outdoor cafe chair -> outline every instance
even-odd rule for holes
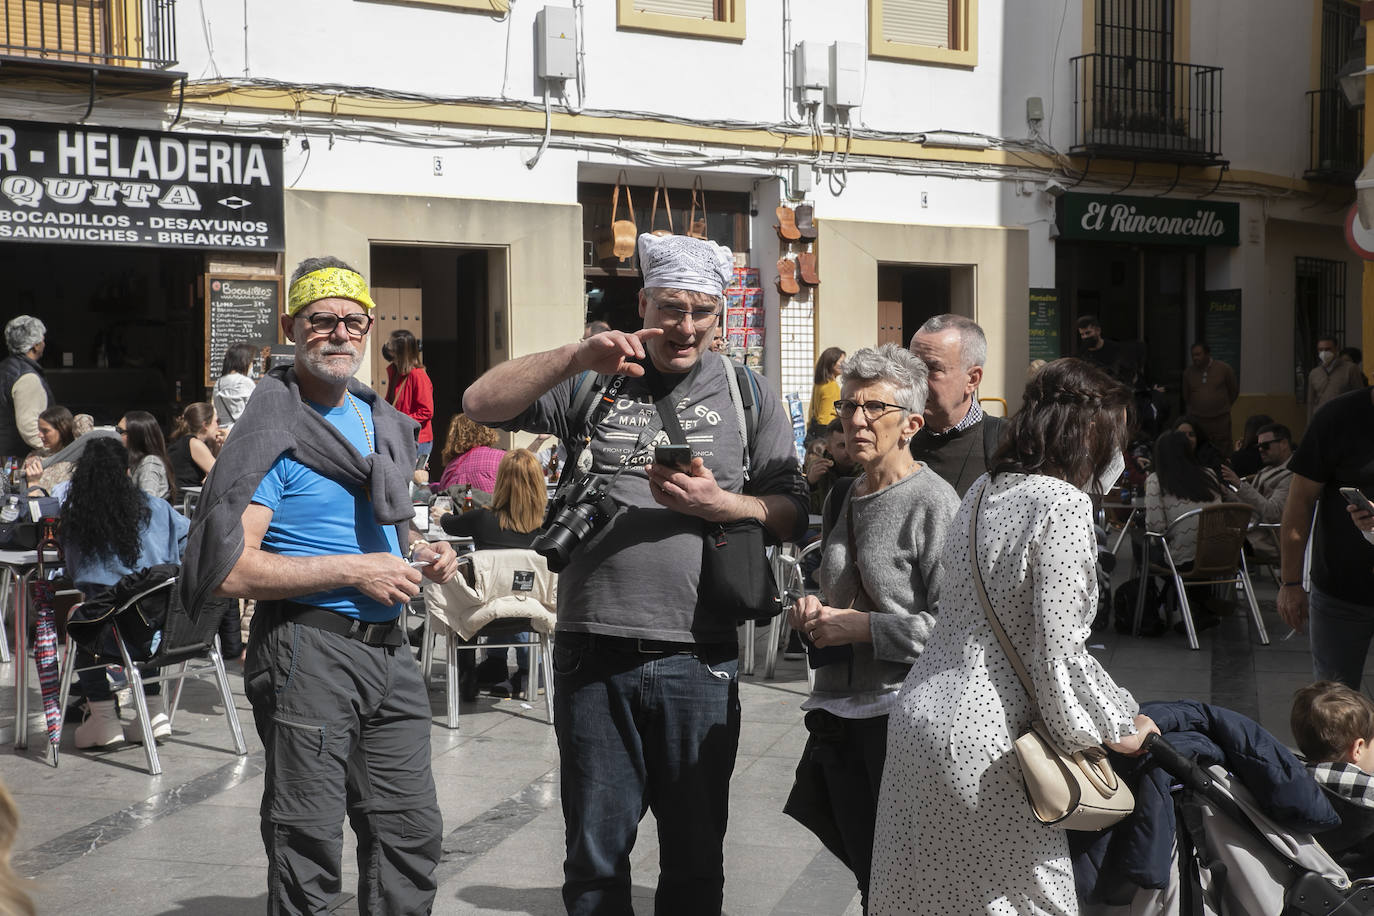
[[[1177,517],[1161,532],[1146,531],[1146,546],[1153,550],[1156,545],[1164,561],[1149,563],[1147,574],[1166,575],[1172,577],[1190,649],[1199,649],[1195,625],[1186,589],[1186,585],[1238,585],[1244,591],[1254,624],[1262,644],[1269,645],[1269,640],[1250,579],[1243,547],[1255,510],[1246,504],[1223,503],[1190,510]],[[1197,547],[1191,567],[1186,570],[1180,569],[1169,548],[1168,539],[1186,520],[1195,518],[1197,525]],[[1132,631],[1138,634],[1143,612],[1146,589],[1140,588]]]
[[[144,683],[169,682],[173,684],[167,706],[168,723],[173,725],[185,680],[214,675],[237,755],[246,756],[247,750],[221,651],[217,630],[229,599],[215,599],[207,603],[194,622],[179,601],[175,577],[171,577],[135,595],[115,610],[113,630],[119,653],[117,657],[96,656],[97,668],[120,664],[125,673],[140,727],[150,775],[160,775],[162,770],[143,689]],[[170,590],[170,600],[160,642],[152,657],[141,663],[135,663],[119,631],[118,616],[140,601],[164,589]],[[76,670],[76,646],[69,632],[61,678],[60,709],[66,710],[72,678]],[[139,664],[162,669],[162,674],[145,677],[140,673]]]

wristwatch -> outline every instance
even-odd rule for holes
[[[1290,582],[1282,582],[1280,585],[1281,588],[1292,587],[1296,587],[1305,589],[1303,581],[1294,581]]]

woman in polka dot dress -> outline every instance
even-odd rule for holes
[[[1146,735],[1158,729],[1085,650],[1097,597],[1091,491],[1099,492],[1119,474],[1130,392],[1084,361],[1067,359],[1052,362],[1028,382],[1021,410],[1009,423],[993,475],[984,477],[969,490],[950,530],[943,559],[944,587],[934,634],[908,676],[889,721],[888,746],[873,849],[870,910],[873,915],[970,916],[977,914],[1078,914],[1066,832],[1040,824],[1031,816],[1011,743],[1034,719],[1029,699],[991,629],[973,583],[968,533],[970,516],[985,488],[978,524],[978,561],[992,606],[1034,680],[1042,717],[1063,749],[1076,750],[1102,744],[1122,753],[1137,754]]]

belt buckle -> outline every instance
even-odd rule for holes
[[[363,626],[359,633],[359,640],[370,645],[379,645],[385,638],[391,627],[390,623],[383,624],[379,623],[370,623]]]

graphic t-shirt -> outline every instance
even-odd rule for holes
[[[311,556],[384,552],[401,555],[395,527],[380,525],[374,518],[371,504],[362,488],[347,486],[323,476],[285,453],[279,456],[258,487],[251,501],[273,510],[273,517],[262,544],[262,549],[285,556]],[[383,605],[351,587],[342,587],[292,598],[296,602],[323,607],[368,623],[395,620],[402,605]],[[351,398],[342,407],[328,408],[305,402],[339,430],[360,454],[371,452],[368,437],[374,435],[369,405]]]
[[[609,478],[624,467],[608,492],[620,508],[599,530],[585,537],[558,581],[558,630],[635,638],[704,642],[734,640],[736,628],[697,605],[704,522],[660,506],[651,497],[645,466],[652,461],[654,445],[669,443],[667,433],[642,434],[661,425],[654,403],[655,392],[671,387],[678,417],[693,455],[702,458],[722,488],[736,493],[745,489],[741,432],[722,360],[708,353],[686,377],[663,377],[649,367],[644,378],[627,378],[604,420],[596,427],[587,455],[591,472]],[[797,462],[790,418],[775,393],[761,384],[759,417],[751,461],[749,494],[791,494],[801,523],[806,521],[808,489]],[[518,417],[501,425],[505,429],[554,434],[570,442],[573,424],[581,425],[582,417],[567,417],[577,376],[552,388]]]
[[[1368,496],[1374,496],[1374,401],[1370,387],[1335,398],[1318,411],[1288,466],[1295,473],[1324,485],[1319,498],[1319,510],[1313,533],[1312,578],[1315,587],[1336,598],[1361,605],[1374,606],[1374,548],[1351,521],[1340,487],[1358,487]]]

